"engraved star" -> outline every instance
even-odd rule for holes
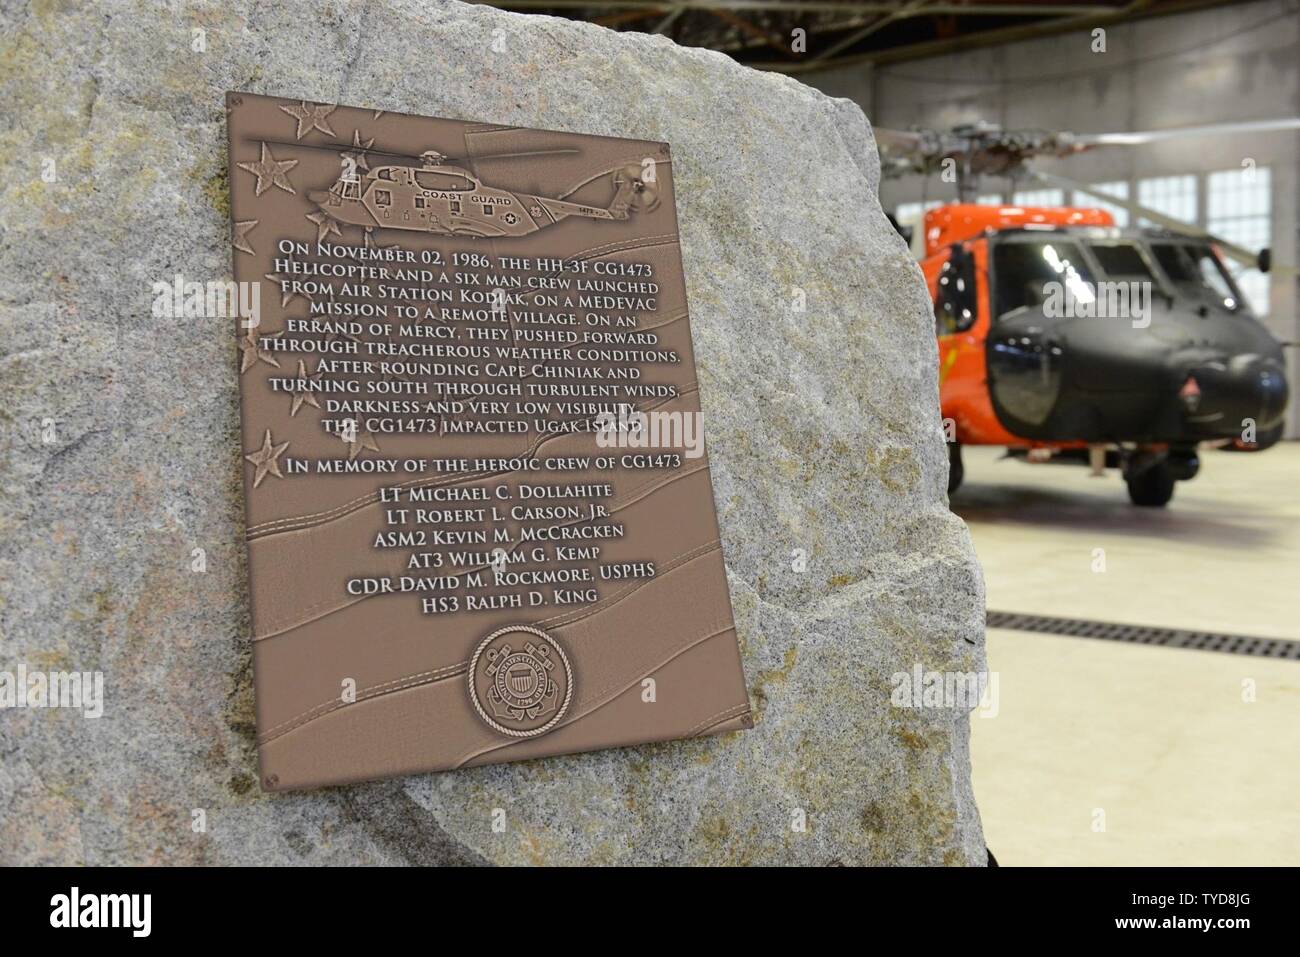
[[[255,251],[248,242],[247,234],[258,225],[258,220],[235,222],[232,231],[232,245],[234,249],[250,254],[255,255]]]
[[[309,301],[313,301],[313,297],[307,293],[296,290],[289,291],[288,287],[289,277],[277,273],[272,274],[264,274],[267,279],[281,287],[281,295],[282,299],[281,306],[283,310],[292,300],[296,296],[301,296]]]
[[[313,392],[295,389],[292,394],[291,416],[295,416],[304,403],[319,409],[321,408]],[[318,371],[309,375],[306,371],[304,360],[299,360],[298,367],[297,381],[302,382],[306,380],[318,380],[322,373]]]
[[[364,141],[360,137],[359,130],[354,129],[353,144],[353,150],[340,153],[341,157],[353,159],[360,169],[369,171],[368,159],[365,152],[373,147],[374,137]]]
[[[313,105],[303,101],[300,106],[280,106],[281,110],[294,117],[297,121],[296,139],[301,140],[306,133],[317,130],[331,136],[336,135],[325,121],[326,117],[335,110],[336,106]]]
[[[242,354],[240,373],[244,373],[259,360],[279,369],[279,362],[272,354],[260,347],[259,338],[275,338],[283,335],[283,331],[259,337],[254,330],[249,330],[245,337],[240,340],[239,345]]]
[[[298,160],[276,160],[264,141],[261,145],[261,159],[255,163],[237,163],[238,167],[254,174],[258,177],[254,195],[260,196],[274,186],[284,190],[291,194],[296,194],[287,177],[286,173],[298,164]]]
[[[364,432],[356,432],[352,441],[348,442],[349,448],[349,461],[354,460],[360,453],[363,448],[378,452],[380,449],[372,433],[368,431]]]
[[[318,242],[322,242],[331,235],[342,236],[336,220],[320,209],[313,213],[306,214],[306,218],[317,226],[318,232]]]
[[[250,454],[246,454],[245,459],[255,466],[253,488],[257,488],[269,473],[278,478],[283,478],[278,463],[278,458],[289,446],[288,442],[276,445],[272,441],[271,431],[267,428],[261,448]]]

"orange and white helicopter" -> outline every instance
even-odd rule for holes
[[[1253,451],[1271,447],[1283,433],[1288,390],[1282,346],[1252,313],[1224,260],[1295,274],[1294,268],[1271,265],[1269,250],[1253,252],[1155,211],[1061,177],[1029,171],[1024,162],[1036,155],[1066,155],[1096,146],[1141,143],[1185,135],[1300,129],[1300,120],[1288,119],[1169,131],[1081,136],[1061,133],[1011,132],[978,123],[945,132],[876,130],[884,173],[895,175],[955,170],[959,201],[925,213],[922,269],[934,303],[940,362],[940,401],[950,448],[950,494],[963,480],[962,445],[998,445],[1028,462],[1073,462],[1120,469],[1134,505],[1163,506],[1171,499],[1176,481],[1194,478],[1199,468],[1198,447],[1203,441]],[[1150,228],[1120,229],[1105,209],[977,205],[973,202],[981,175],[1029,175],[1042,182],[1087,193],[1157,224]]]

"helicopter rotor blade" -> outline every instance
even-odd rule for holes
[[[1240,121],[1160,130],[1093,133],[1054,132],[1042,130],[1006,130],[993,124],[981,122],[963,124],[946,131],[873,128],[882,161],[882,174],[889,176],[931,173],[940,159],[955,158],[973,175],[1007,175],[1023,168],[1025,161],[1039,155],[1067,156],[1102,146],[1133,146],[1167,141],[1187,137],[1255,134],[1300,130],[1300,118],[1284,117],[1272,119]]]
[[[918,132],[897,130],[883,127],[873,126],[872,130],[879,145],[891,149],[917,149],[921,144],[924,136]]]
[[[915,131],[906,131],[880,127],[872,127],[879,156],[882,177],[893,178],[924,173],[934,158],[935,136]]]
[[[1068,142],[1083,148],[1112,145],[1139,145],[1192,136],[1271,132],[1300,129],[1300,118],[1278,118],[1278,119],[1232,122],[1163,130],[1069,135]]]
[[[485,160],[503,159],[530,156],[564,154],[575,154],[580,152],[578,149],[551,149],[484,154],[459,158],[448,157],[448,159],[456,159],[467,162],[475,162]]]
[[[1244,247],[1218,237],[1197,226],[1167,215],[1123,197],[1113,195],[1068,178],[1035,170],[1028,170],[1029,175],[1043,184],[1084,193],[1095,197],[1109,204],[1121,207],[1138,217],[1146,219],[1180,234],[1209,241],[1226,257],[1248,268],[1259,268],[1259,255]],[[1271,264],[1269,272],[1295,274],[1299,271],[1294,267],[1280,264]]]

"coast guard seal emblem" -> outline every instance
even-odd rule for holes
[[[469,689],[471,701],[480,717],[493,729],[508,736],[524,738],[538,736],[554,728],[565,714],[572,699],[573,679],[570,663],[560,646],[546,633],[530,626],[517,625],[501,629],[487,636],[476,649],[469,667]]]

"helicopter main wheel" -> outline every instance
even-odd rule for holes
[[[1135,505],[1145,507],[1164,507],[1172,499],[1176,480],[1170,466],[1163,461],[1138,472],[1128,475],[1125,480],[1131,502]]]
[[[950,497],[961,484],[964,477],[964,468],[962,460],[960,442],[948,442],[949,460],[948,493]]]
[[[632,183],[632,197],[629,204],[631,209],[636,212],[649,212],[658,207],[660,200],[660,195],[658,187],[655,183],[647,183],[643,178],[643,167],[633,164],[629,164],[614,174],[616,187],[620,187],[625,183]]]

